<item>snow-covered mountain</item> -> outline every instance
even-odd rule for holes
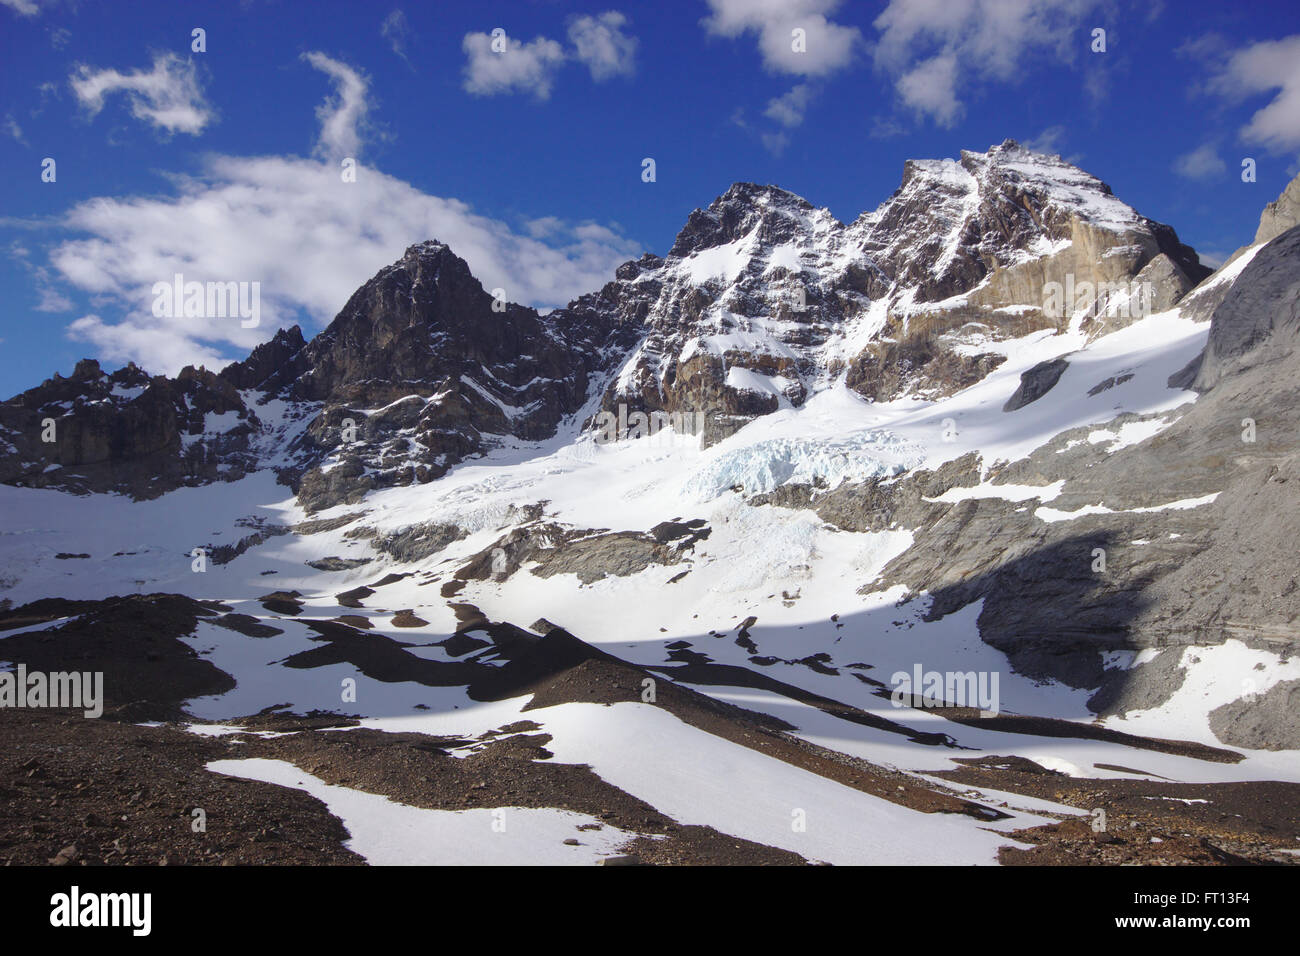
[[[347,825],[355,851],[374,861],[439,859],[594,860],[619,852],[652,861],[989,862],[1008,859],[1133,862],[1286,859],[1297,838],[1259,807],[1244,818],[1196,809],[1236,784],[1297,789],[1300,592],[1291,569],[1300,407],[1294,400],[1300,232],[1285,201],[1269,207],[1266,234],[1211,276],[1169,227],[1144,218],[1083,170],[1009,142],[956,160],[908,162],[899,191],[849,225],[780,188],[739,183],[690,217],[669,252],[624,264],[606,286],[548,315],[494,299],[445,244],[423,242],[365,284],[314,340],[290,329],[219,373],[189,369],[175,380],[85,363],[0,406],[0,514],[0,659],[37,665],[76,641],[83,668],[101,667],[125,749],[145,719],[204,770],[308,790]],[[1079,819],[1099,805],[1142,837],[1096,845]],[[485,851],[476,811],[519,814],[515,838]],[[954,696],[953,675],[971,675],[992,697]],[[940,674],[938,694],[904,683],[898,675]]]
[[[624,263],[609,285],[543,317],[531,309],[492,299],[450,248],[433,240],[417,245],[359,289],[327,329],[308,344],[295,326],[216,375],[187,369],[184,389],[204,393],[177,405],[175,384],[128,369],[134,390],[91,388],[81,398],[129,419],[161,403],[173,406],[176,421],[145,429],[151,448],[84,440],[77,415],[54,443],[33,440],[37,422],[66,413],[79,388],[57,377],[0,407],[0,424],[18,451],[4,463],[3,480],[28,486],[124,491],[138,497],[246,473],[256,447],[271,449],[259,465],[276,468],[310,508],[359,497],[372,488],[434,480],[457,463],[510,439],[536,440],[559,434],[598,396],[601,411],[687,415],[700,424],[706,446],[773,410],[797,406],[838,380],[877,402],[909,395],[937,397],[974,384],[1005,358],[997,342],[1043,328],[1115,326],[1103,296],[1069,316],[1044,315],[1044,286],[1072,275],[1077,283],[1161,281],[1149,311],[1163,311],[1207,272],[1168,227],[1141,217],[1095,178],[1055,157],[1035,154],[1009,141],[982,154],[963,152],[960,161],[908,162],[899,191],[849,227],[784,189],[740,183],[690,217],[667,255]],[[130,467],[149,454],[158,476]]]

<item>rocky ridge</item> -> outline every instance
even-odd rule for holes
[[[1115,324],[1096,315],[1044,316],[1044,286],[1069,274],[1081,281],[1152,281],[1159,309],[1176,302],[1206,271],[1168,227],[1137,215],[1097,179],[1066,163],[1008,141],[983,153],[963,152],[958,161],[909,161],[899,190],[877,209],[847,226],[798,196],[775,187],[738,182],[706,208],[693,211],[665,258],[649,254],[621,266],[609,284],[548,315],[491,297],[450,248],[433,240],[416,245],[358,289],[327,329],[308,342],[294,326],[218,373],[188,368],[172,381],[127,368],[108,377],[81,366],[71,379],[53,379],[0,405],[0,434],[12,449],[0,466],[0,482],[77,491],[118,491],[138,498],[273,467],[310,511],[359,499],[372,489],[435,480],[455,464],[506,441],[546,439],[561,428],[589,427],[591,409],[691,416],[708,446],[765,413],[802,404],[812,390],[844,374],[850,387],[875,400],[948,395],[979,380],[1002,361],[997,340],[1069,321]],[[48,416],[60,421],[63,434],[55,443],[40,441],[40,422]]]

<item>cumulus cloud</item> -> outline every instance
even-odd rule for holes
[[[1274,152],[1286,152],[1300,147],[1300,33],[1280,40],[1259,42],[1230,53],[1207,85],[1210,91],[1237,101],[1253,96],[1270,93],[1274,94],[1270,102],[1253,114],[1250,121],[1240,132],[1243,142],[1258,144]]]
[[[319,158],[336,161],[346,157],[356,158],[360,153],[362,146],[360,128],[368,113],[368,81],[363,74],[351,67],[320,52],[308,52],[301,56],[314,68],[325,73],[334,81],[335,93],[327,98],[317,109],[316,114],[321,123],[321,132],[314,152]]]
[[[620,75],[629,76],[635,72],[636,39],[623,31],[628,19],[618,11],[608,11],[594,16],[585,15],[572,19],[568,28],[569,50],[556,41],[541,35],[526,43],[508,36],[496,39],[488,33],[475,32],[464,35],[462,48],[466,55],[463,88],[474,95],[493,95],[507,93],[531,93],[539,100],[548,100],[561,67],[570,60],[586,65],[594,81],[601,82]]]
[[[797,127],[803,123],[805,112],[812,97],[812,88],[807,84],[798,84],[785,94],[769,101],[764,112],[765,116],[788,128]]]
[[[891,0],[874,22],[879,34],[872,54],[877,67],[893,77],[901,101],[919,116],[932,118],[939,126],[952,126],[965,112],[959,93],[979,81],[1012,82],[1022,74],[1026,60],[1046,54],[1060,60],[1070,60],[1080,42],[1078,32],[1085,16],[1100,5],[1102,0],[969,0],[956,4],[943,0]]]
[[[1174,171],[1182,177],[1195,180],[1208,180],[1223,176],[1227,170],[1227,165],[1218,154],[1216,144],[1206,143],[1194,150],[1179,157],[1174,164]]]
[[[561,45],[556,41],[540,36],[527,43],[507,37],[505,49],[500,53],[492,50],[493,38],[488,33],[476,32],[467,34],[462,41],[462,48],[467,57],[464,73],[464,90],[477,95],[493,95],[501,93],[530,92],[539,100],[548,99],[558,71],[566,58]]]
[[[765,67],[772,71],[814,76],[824,76],[849,65],[862,38],[859,29],[838,24],[828,18],[841,4],[841,0],[707,0],[712,13],[701,22],[709,34],[731,38],[751,33],[756,35]],[[796,50],[795,30],[802,30],[803,50]]]
[[[69,78],[70,86],[80,102],[93,117],[103,108],[105,97],[118,92],[125,93],[133,116],[169,133],[181,132],[197,136],[215,117],[201,90],[194,63],[171,53],[155,55],[151,69],[123,73],[115,69],[98,70],[80,64]]]
[[[569,23],[568,36],[574,50],[573,57],[587,66],[593,79],[599,82],[620,75],[632,75],[635,71],[635,54],[638,40],[622,32],[627,19],[623,14],[615,11],[609,11],[595,16],[582,16]]]
[[[951,127],[959,120],[964,110],[956,95],[957,73],[957,57],[949,53],[925,59],[912,69],[898,78],[896,89],[904,104],[920,114],[929,114],[940,127]]]
[[[229,362],[219,351],[188,336],[181,330],[167,327],[159,323],[125,321],[115,323],[107,322],[96,313],[88,313],[68,325],[66,336],[69,340],[91,344],[101,361],[117,364],[135,363],[151,374],[175,374],[188,365],[218,370]]]

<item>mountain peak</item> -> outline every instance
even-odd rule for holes
[[[435,239],[428,239],[408,246],[403,255],[401,260],[438,256],[450,251],[450,246]]]
[[[697,209],[692,212],[669,252],[670,256],[685,257],[695,252],[736,241],[759,227],[779,234],[804,221],[816,208],[804,198],[774,185],[763,185],[750,182],[736,182],[705,209]]]
[[[715,199],[708,208],[712,209],[738,201],[766,203],[770,202],[787,203],[811,207],[807,200],[783,188],[770,184],[761,184],[745,181],[739,181],[732,184],[725,193]]]

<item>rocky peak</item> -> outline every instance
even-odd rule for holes
[[[294,361],[307,345],[298,324],[287,330],[279,329],[270,341],[258,345],[246,359],[229,365],[220,372],[220,377],[238,389],[249,389],[260,388],[271,393],[278,392],[293,379],[293,372],[300,372],[301,368],[294,368]]]
[[[1300,223],[1300,176],[1296,176],[1285,188],[1278,198],[1266,206],[1261,215],[1260,222],[1254,240],[1255,244],[1266,242],[1282,234]]]
[[[115,491],[139,498],[153,497],[178,487],[238,478],[261,465],[249,442],[262,424],[230,382],[203,368],[186,367],[174,378],[151,376],[132,364],[106,375],[94,359],[83,359],[70,377],[56,376],[0,405],[0,468],[0,481],[32,487],[54,487],[79,493]]]
[[[429,241],[409,247],[401,259],[382,269],[355,292],[332,323],[304,349],[305,370],[293,384],[293,396],[305,400],[388,401],[434,386],[454,372],[476,371],[479,364],[511,363],[520,355],[518,334],[525,325],[534,332],[538,313],[512,303],[494,311],[492,298],[472,274],[467,264],[443,243]]]
[[[796,234],[814,208],[807,200],[778,187],[738,181],[706,208],[693,210],[669,252],[670,256],[682,257],[739,240],[761,227],[762,238],[775,242],[787,241]]]
[[[333,322],[289,363],[295,377],[287,395],[296,400],[322,403],[323,408],[296,448],[307,465],[301,479],[300,496],[309,508],[359,496],[374,487],[432,480],[466,457],[481,453],[508,437],[532,441],[552,435],[560,421],[588,400],[589,377],[631,345],[628,341],[611,353],[609,339],[619,328],[598,294],[583,308],[561,309],[544,318],[531,308],[495,300],[472,274],[467,264],[443,243],[431,241],[411,246],[399,261],[381,270],[350,298]],[[355,433],[343,429],[348,420],[356,424]]]
[[[875,211],[863,215],[852,227],[863,253],[875,260],[895,292],[907,291],[907,302],[934,303],[974,291],[996,272],[1051,258],[1077,243],[1088,248],[1092,259],[1099,259],[1108,249],[1125,250],[1114,276],[1086,276],[1091,279],[1131,277],[1158,255],[1166,254],[1193,283],[1208,274],[1190,248],[1180,243],[1171,228],[1143,217],[1115,196],[1105,182],[1056,156],[1030,150],[1011,139],[984,152],[962,151],[958,160],[908,160],[900,188]],[[1033,280],[990,291],[987,304],[1041,304],[1042,275]],[[1082,261],[1065,265],[1085,273]],[[877,284],[872,294],[884,294],[884,284]]]
[[[71,377],[74,381],[91,381],[101,378],[104,374],[97,360],[86,358],[77,362]]]

